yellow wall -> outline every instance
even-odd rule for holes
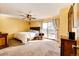
[[[77,25],[76,21],[77,23],[77,15],[79,18],[79,14],[78,16],[79,12],[78,14],[79,10],[77,10],[77,7],[79,9],[78,4],[79,6],[79,4],[76,3],[74,6],[74,21],[75,27]]]
[[[61,9],[59,14],[60,16],[60,27],[59,25],[60,30],[59,31],[60,35],[62,35],[67,36],[68,32],[68,14],[70,7],[71,6]],[[76,24],[77,16],[77,6],[76,8],[77,4],[75,4],[74,9],[74,24],[72,25]],[[73,29],[73,28],[72,27],[72,29]]]
[[[79,20],[79,4],[78,2],[75,6],[74,10],[75,9],[74,13],[75,11],[75,21],[74,19],[76,28],[77,30],[77,23]],[[79,56],[79,49],[77,49],[77,56]],[[77,40],[77,44],[79,45],[79,37]],[[78,34],[77,31],[76,34]]]
[[[59,31],[60,35],[62,35],[67,36],[68,32],[68,12],[70,7],[65,8],[61,9],[59,14],[60,16],[60,26]]]
[[[14,33],[24,31],[28,31],[29,29],[28,21],[27,23],[25,20],[21,20],[16,18],[4,16],[0,16],[0,32],[7,33],[10,35],[12,35]],[[11,37],[13,36],[8,36]]]
[[[31,21],[31,23],[30,27],[40,27],[41,26],[41,22],[39,21]]]

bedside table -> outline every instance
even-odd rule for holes
[[[7,47],[8,47],[7,38],[8,33],[3,33],[1,34],[0,35],[0,49]]]

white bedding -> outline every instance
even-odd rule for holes
[[[18,38],[17,39],[22,41],[23,43],[27,43],[27,39],[31,40],[38,35],[39,32],[37,31],[31,31],[27,32],[19,32],[14,34],[14,38]]]
[[[0,50],[0,55],[3,56],[59,56],[60,54],[60,49],[57,45],[57,42],[50,40],[34,40],[36,41],[31,41],[27,42],[27,44],[13,47],[11,47]]]

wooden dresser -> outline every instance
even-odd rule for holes
[[[62,37],[61,40],[61,56],[76,56],[78,51],[77,50],[78,47],[77,46],[79,41],[77,40],[71,40],[67,38],[69,37]]]
[[[0,34],[0,49],[4,48],[8,46],[7,39],[7,35],[9,34],[6,33],[2,33],[4,34]]]

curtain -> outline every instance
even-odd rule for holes
[[[52,20],[55,31],[57,28],[57,23],[56,19],[54,19]]]

